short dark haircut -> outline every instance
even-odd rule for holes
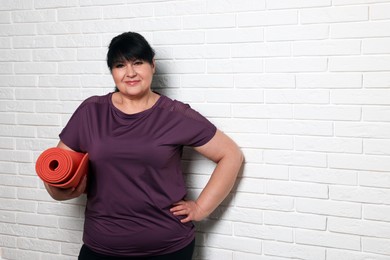
[[[113,38],[108,48],[107,59],[107,64],[111,72],[115,63],[127,61],[131,61],[139,59],[148,62],[152,65],[155,53],[153,49],[143,36],[138,33],[134,32],[125,32]]]

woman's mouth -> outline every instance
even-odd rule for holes
[[[133,86],[139,83],[141,81],[139,80],[134,80],[130,81],[125,81],[125,84],[131,86]]]

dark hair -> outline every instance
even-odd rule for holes
[[[149,63],[152,64],[155,53],[152,48],[143,36],[137,33],[133,32],[125,32],[113,38],[108,48],[107,59],[107,64],[111,72],[113,68],[114,64],[118,62],[129,61],[140,59]]]

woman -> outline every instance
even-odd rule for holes
[[[87,99],[79,106],[61,133],[58,147],[75,151],[89,153],[90,167],[83,239],[84,244],[81,249],[79,259],[129,259],[182,260],[191,259],[194,248],[195,229],[191,221],[200,221],[209,215],[224,199],[232,189],[243,159],[242,154],[236,144],[205,118],[185,104],[152,91],[151,85],[155,69],[154,52],[147,41],[138,33],[126,32],[113,38],[109,46],[107,57],[107,63],[116,86],[116,91],[103,96],[94,96]],[[183,146],[192,146],[198,152],[217,164],[206,186],[195,201],[185,199],[186,190],[180,163]],[[87,187],[86,176],[75,189],[61,189],[44,184],[48,192],[55,200],[65,200],[75,198],[81,195]]]

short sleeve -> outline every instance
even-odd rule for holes
[[[85,121],[87,106],[86,101],[84,101],[75,111],[59,135],[61,141],[73,150],[80,152],[86,152],[87,148],[85,142],[85,134],[86,128],[85,130],[86,124],[85,126],[86,119]]]
[[[213,138],[217,130],[216,126],[201,114],[197,111],[190,107],[190,105],[175,101],[173,107],[173,111],[182,115],[182,123],[180,128],[177,133],[177,135],[182,137],[185,145],[194,147],[201,146],[205,144]]]

